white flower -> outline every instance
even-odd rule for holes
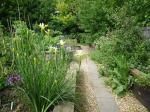
[[[65,43],[63,40],[60,40],[60,44],[62,47]]]
[[[48,25],[44,25],[44,23],[40,23],[39,26],[41,29],[42,30],[44,30],[47,26],[48,28]]]
[[[57,47],[50,46],[49,49],[50,53],[51,52],[57,53],[58,49]]]

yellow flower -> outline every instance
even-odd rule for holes
[[[63,40],[60,40],[60,44],[62,47],[65,43]]]
[[[39,26],[41,29],[42,30],[44,30],[47,26],[48,28],[48,25],[44,25],[44,23],[40,23]]]

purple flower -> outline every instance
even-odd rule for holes
[[[13,74],[9,76],[7,80],[8,85],[13,86],[19,84],[21,82],[21,78],[20,75],[16,74]]]

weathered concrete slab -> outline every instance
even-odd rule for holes
[[[53,112],[74,112],[74,103],[70,102],[66,102],[66,103],[59,105],[54,108]]]
[[[119,109],[116,103],[114,98],[107,88],[106,89],[104,81],[100,78],[98,77],[100,76],[98,70],[97,66],[96,65],[93,61],[88,58],[86,59],[85,59],[82,61],[81,70],[84,70],[82,71],[86,74],[90,81],[90,83],[93,88],[97,102],[99,110],[101,111],[99,112],[119,112]]]

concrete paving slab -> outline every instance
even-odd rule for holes
[[[106,89],[105,82],[98,76],[100,76],[98,70],[97,65],[89,58],[82,60],[81,69],[82,71],[83,69],[83,71],[89,79],[90,83],[93,88],[94,93],[97,101],[98,107],[100,111],[101,112],[119,112],[119,109],[116,103],[114,98],[107,88]]]

